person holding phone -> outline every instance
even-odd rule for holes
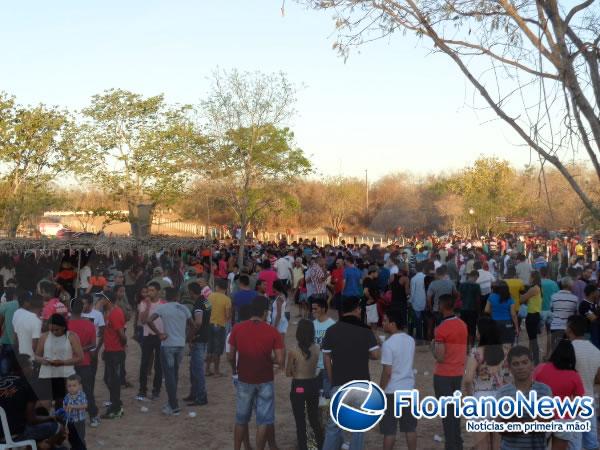
[[[49,331],[42,334],[37,346],[35,360],[41,365],[39,375],[39,390],[40,400],[47,400],[54,401],[56,409],[61,408],[63,400],[66,394],[66,378],[75,374],[75,366],[83,361],[83,353],[79,337],[76,333],[68,331],[66,320],[62,314],[53,314],[48,321]]]

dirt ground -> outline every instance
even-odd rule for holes
[[[142,403],[134,399],[137,392],[140,357],[140,346],[130,339],[126,362],[127,378],[134,386],[121,391],[125,414],[120,420],[103,420],[97,429],[87,428],[87,443],[89,449],[161,449],[186,450],[192,448],[222,450],[233,448],[233,432],[235,408],[235,394],[228,365],[222,359],[222,371],[228,375],[222,378],[207,377],[207,387],[209,404],[202,407],[189,408],[181,401],[182,413],[179,417],[166,417],[160,413],[162,405],[166,403],[166,393],[163,386],[160,400]],[[289,400],[290,379],[279,373],[275,377],[276,397],[276,439],[279,450],[292,450],[296,449],[295,424]],[[417,347],[414,366],[417,371],[416,384],[422,396],[433,395],[433,359],[427,346]],[[441,419],[423,420],[418,421],[418,449],[444,449],[443,443],[435,440],[436,435],[443,438]],[[180,399],[186,396],[189,390],[189,355],[185,356],[180,373],[178,395]],[[102,380],[103,366],[100,362],[96,390],[96,400],[99,406],[108,399],[108,392]],[[365,449],[381,449],[382,439],[377,426],[367,434]],[[286,347],[295,345],[295,321],[293,317],[286,338]],[[379,381],[381,367],[378,361],[370,361],[371,380]],[[406,448],[404,437],[399,435],[394,448],[401,449]],[[472,447],[472,437],[463,432],[466,448]],[[254,447],[254,423],[250,428],[251,442]],[[544,340],[540,337],[540,347],[544,348]],[[196,418],[188,415],[193,411],[197,413]],[[140,411],[143,406],[148,408],[148,412]],[[382,330],[376,334],[383,334]]]

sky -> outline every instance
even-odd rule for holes
[[[354,51],[346,62],[331,48],[336,39],[331,12],[310,10],[289,0],[285,4],[285,15],[281,15],[282,0],[106,0],[16,1],[1,2],[0,13],[3,19],[0,36],[4,67],[0,72],[0,90],[16,96],[21,104],[43,103],[77,109],[85,106],[92,95],[110,88],[123,88],[146,95],[164,94],[169,102],[197,104],[209,90],[211,72],[217,68],[269,72],[284,71],[299,88],[297,114],[290,124],[295,133],[297,143],[309,157],[319,174],[364,177],[366,169],[371,180],[391,173],[408,171],[422,175],[457,169],[470,164],[480,155],[498,156],[510,160],[518,168],[529,162],[530,155],[512,131],[485,109],[471,87],[446,55],[433,54],[415,36],[396,34],[390,39],[377,41]]]

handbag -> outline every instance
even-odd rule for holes
[[[527,304],[521,304],[519,308],[518,315],[519,318],[525,318],[527,315],[528,307],[527,309]]]

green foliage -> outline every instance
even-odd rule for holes
[[[92,97],[91,105],[82,111],[85,121],[80,128],[79,147],[83,162],[82,176],[118,198],[126,201],[131,212],[129,221],[136,221],[135,206],[141,204],[150,205],[150,212],[158,205],[172,204],[184,192],[192,176],[192,167],[202,155],[206,140],[199,132],[191,116],[189,106],[168,106],[161,95],[145,98],[138,94],[118,89],[113,89]]]
[[[519,216],[525,212],[521,207],[520,192],[517,183],[517,173],[507,161],[492,157],[481,157],[474,162],[473,166],[466,168],[457,175],[448,180],[446,187],[449,192],[458,196],[462,199],[463,209],[459,222],[472,226],[475,230],[487,232],[492,231],[502,231],[503,226],[502,222],[497,220],[500,217]]]
[[[310,171],[311,164],[299,148],[294,147],[293,134],[288,128],[277,128],[270,124],[260,127],[228,130],[223,137],[221,145],[216,144],[211,147],[204,169],[210,171],[211,178],[224,181],[227,190],[220,193],[227,198],[228,202],[240,222],[246,220],[250,223],[266,213],[276,214],[295,205],[294,198],[289,196],[286,187],[296,177],[306,174]]]
[[[349,218],[355,216],[364,208],[365,188],[364,183],[354,178],[332,177],[324,181],[325,194],[324,199],[324,207],[329,224],[338,234],[344,230],[345,225]]]
[[[18,105],[13,98],[0,93],[0,161],[1,165],[0,180],[3,186],[3,193],[1,205],[4,222],[8,229],[9,234],[14,236],[25,215],[35,214],[52,202],[49,184],[60,173],[68,172],[76,165],[77,156],[73,149],[74,128],[72,120],[66,112],[54,107],[48,107],[42,104],[33,107]]]
[[[293,205],[288,189],[292,181],[311,172],[311,163],[294,143],[294,135],[283,123],[292,116],[295,99],[295,91],[283,74],[270,75],[232,71],[215,73],[213,91],[202,105],[207,120],[206,126],[210,134],[211,142],[200,172],[218,184],[217,195],[224,199],[241,225],[243,241],[248,226],[252,223],[263,222],[266,214],[279,214]],[[242,249],[240,259],[244,259]]]

